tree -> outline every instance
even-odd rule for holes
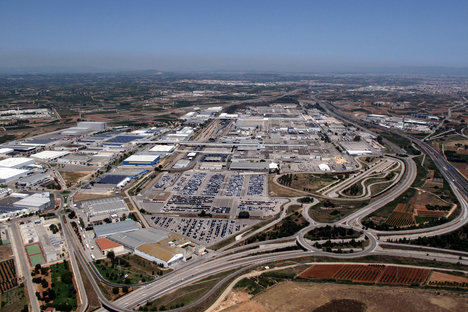
[[[250,216],[249,212],[247,211],[240,211],[238,217],[240,219],[248,219]]]
[[[113,251],[109,251],[107,254],[107,257],[113,264],[115,260],[115,253]]]
[[[112,290],[113,294],[117,295],[118,293],[119,295],[120,289],[118,287],[114,287]]]
[[[51,224],[49,227],[49,228],[53,234],[56,234],[58,231],[59,230],[56,224]]]
[[[383,140],[382,136],[378,135],[380,136],[377,136],[377,141],[379,144],[383,144]]]
[[[66,271],[66,273],[65,271],[61,277],[62,282],[66,284],[71,284],[72,282],[72,272],[70,271]]]

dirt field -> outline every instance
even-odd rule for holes
[[[468,164],[464,163],[452,162],[450,164],[460,171],[465,177],[466,178],[468,179]]]
[[[436,205],[449,206],[450,204],[440,199],[439,197],[432,193],[426,191],[418,190],[417,190],[414,196],[410,199],[409,203],[411,204],[426,205],[430,204],[431,205]]]
[[[80,171],[76,172],[60,171],[60,174],[63,178],[68,186],[69,186],[73,185],[78,182],[85,177],[90,174],[94,172],[92,171]]]
[[[228,312],[242,312],[246,311],[259,312],[281,312],[312,311],[335,300],[351,299],[366,305],[365,311],[371,312],[424,311],[436,312],[441,311],[465,311],[468,304],[468,297],[464,294],[441,291],[400,287],[386,287],[321,283],[291,282],[283,282],[251,298],[237,291],[231,293],[222,305],[231,307],[221,310]]]
[[[0,261],[8,259],[12,257],[13,255],[12,249],[10,244],[6,245],[1,245],[0,248]]]
[[[455,285],[459,286],[468,285],[468,278],[466,277],[449,274],[444,273],[440,272],[432,272],[432,273],[428,280],[428,284],[435,284],[435,285],[439,284],[448,283],[452,283]]]
[[[101,194],[85,193],[78,193],[73,197],[74,202],[79,202],[89,200],[104,198],[111,197],[115,195],[114,193],[110,192]]]

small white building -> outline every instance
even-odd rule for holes
[[[327,164],[321,163],[323,164],[319,164],[319,169],[322,171],[331,171],[331,169]]]
[[[160,144],[156,145],[148,151],[160,154],[165,154],[173,152],[175,148],[175,145],[165,145]]]

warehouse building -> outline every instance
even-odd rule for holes
[[[164,231],[151,228],[147,228],[108,236],[107,238],[122,245],[139,256],[146,259],[163,265],[166,267],[185,259],[184,254],[184,250],[179,246],[183,246],[187,244],[187,240],[176,234],[169,234]]]
[[[327,164],[321,163],[323,164],[319,164],[319,169],[322,171],[331,171],[331,169]]]
[[[101,251],[102,251],[104,255],[106,255],[110,252],[112,251],[116,255],[120,255],[126,252],[123,245],[103,237],[102,238],[98,238],[96,239],[96,243]]]
[[[348,154],[352,156],[367,155],[373,154],[372,153],[367,144],[363,142],[340,142],[340,144],[346,152]]]
[[[107,129],[106,128],[106,122],[99,122],[81,121],[83,122],[78,122],[77,125],[78,128],[83,128],[95,131],[99,131]]]
[[[156,145],[148,151],[158,154],[162,154],[164,155],[173,152],[175,148],[175,145],[165,145],[160,144]]]
[[[134,231],[140,229],[140,225],[136,222],[132,220],[126,220],[120,222],[97,225],[93,228],[95,235],[97,238],[106,237],[117,234],[129,232]]]
[[[30,158],[20,157],[11,157],[0,161],[0,167],[11,168],[18,168],[18,169],[34,164],[34,159]]]
[[[160,156],[158,155],[138,154],[134,155],[132,155],[123,161],[123,165],[144,166],[152,166],[156,165],[159,161],[160,160]]]
[[[65,156],[71,152],[65,151],[44,151],[31,155],[32,158],[44,161],[56,160],[55,159]]]
[[[60,158],[60,159],[57,160],[58,163],[64,164],[83,165],[87,165],[91,160],[92,159],[91,156],[83,154],[71,154]]]
[[[5,183],[16,180],[27,175],[29,171],[30,170],[23,169],[0,167],[0,183]]]
[[[49,174],[45,173],[37,173],[25,177],[20,179],[18,183],[18,185],[28,187],[46,183],[50,181],[52,181],[52,177]]]
[[[0,155],[6,155],[11,153],[15,150],[11,148],[0,148]]]
[[[156,243],[152,243],[146,244],[140,246],[135,250],[135,254],[150,261],[162,264],[165,268],[176,263],[184,260],[183,250],[180,251],[176,250],[181,248],[174,247],[169,244],[161,242]]]
[[[8,206],[0,206],[0,221],[4,221],[14,217],[20,216],[29,213],[29,209],[16,207]]]
[[[43,210],[48,208],[52,206],[52,201],[51,201],[49,192],[45,192],[43,193],[36,193],[28,196],[14,203],[13,204],[14,207],[23,208],[29,209],[30,212],[35,212],[39,210]]]
[[[242,160],[238,160],[240,161],[232,161],[230,165],[230,170],[243,170],[262,171],[268,171],[269,169],[269,163],[265,162],[253,162]]]
[[[94,224],[102,221],[107,218],[118,218],[129,212],[124,200],[120,197],[111,197],[109,198],[105,198],[81,202],[80,205],[86,212],[87,222]]]

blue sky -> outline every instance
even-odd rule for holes
[[[468,67],[468,1],[378,1],[322,1],[245,1],[241,0],[231,1],[156,1],[106,1],[40,1],[0,0],[0,69],[29,69],[110,70],[143,69],[180,70],[260,70],[283,71],[318,71],[395,66],[433,66]]]

